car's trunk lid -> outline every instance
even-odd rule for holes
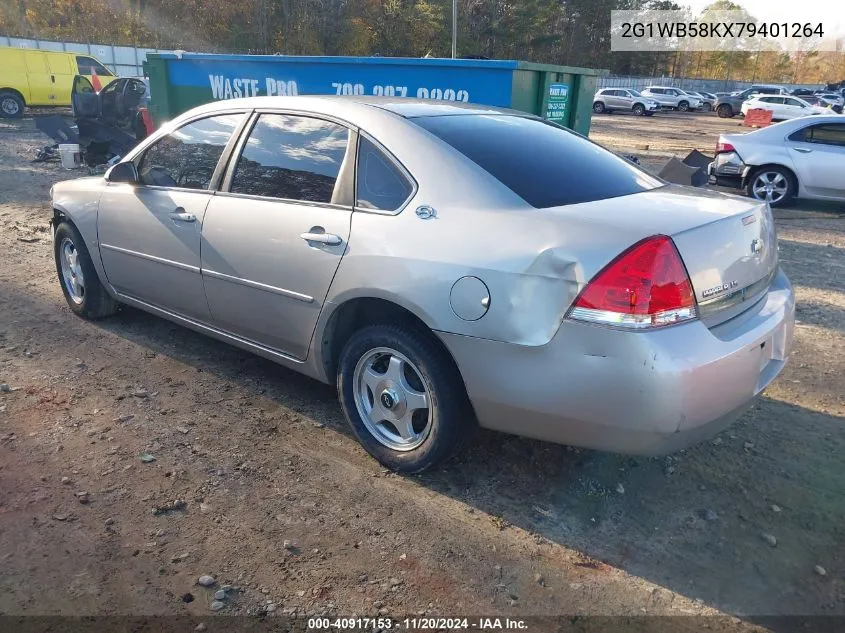
[[[689,274],[702,319],[709,326],[713,326],[741,312],[765,294],[778,263],[775,226],[769,208],[763,203],[707,190],[670,185],[631,196],[557,208],[554,212],[606,227],[614,236],[613,243],[622,237],[630,245],[651,235],[662,234],[672,237]],[[599,271],[585,271],[590,277]]]

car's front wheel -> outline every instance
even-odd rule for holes
[[[430,333],[409,325],[388,323],[368,326],[353,334],[342,351],[338,366],[338,394],[346,417],[354,433],[365,449],[384,466],[396,471],[408,473],[421,472],[445,460],[463,445],[475,425],[474,419],[461,376],[450,356]]]
[[[690,107],[688,102],[686,101],[680,101],[678,105],[678,110],[682,112],[685,112],[689,111]]]
[[[746,191],[751,198],[767,202],[773,207],[781,206],[789,203],[795,197],[796,189],[792,174],[785,169],[777,166],[763,168],[752,174],[746,186]]]
[[[117,309],[117,303],[107,292],[100,281],[87,248],[76,227],[66,221],[57,226],[54,237],[54,253],[57,271],[62,290],[68,305],[75,314],[91,320],[112,315]]]
[[[645,112],[645,109],[643,105],[638,103],[634,105],[632,109],[633,113],[634,114],[638,116],[643,116]]]
[[[0,117],[7,118],[20,118],[23,114],[25,105],[23,99],[16,93],[9,91],[0,91]]]
[[[702,110],[706,112],[711,112],[712,110],[712,105],[708,102],[704,102],[702,105]]]
[[[721,118],[733,118],[734,114],[732,107],[728,104],[722,104],[718,106],[716,111],[718,116]]]

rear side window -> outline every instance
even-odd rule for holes
[[[788,138],[793,141],[800,141],[845,147],[845,123],[841,124],[836,123],[811,126],[797,131]]]
[[[406,176],[399,169],[382,151],[366,138],[362,136],[359,140],[357,170],[357,206],[361,208],[388,211],[394,211],[400,208],[411,195],[413,187]]]
[[[340,176],[349,143],[349,130],[342,125],[316,118],[275,114],[262,114],[253,128],[236,166],[230,192],[291,200],[324,203],[347,203]]]
[[[209,188],[215,169],[229,139],[244,115],[240,113],[210,117],[189,123],[157,141],[145,151],[137,165],[141,184],[155,186],[174,187],[203,190]]]
[[[98,61],[90,57],[84,56],[77,56],[76,58],[79,74],[88,75],[110,76],[113,74]]]
[[[537,119],[507,115],[456,115],[413,118],[413,122],[437,136],[476,163],[536,209],[594,201],[638,193],[662,186],[662,182],[623,159],[565,128]]]

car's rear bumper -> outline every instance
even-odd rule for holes
[[[631,332],[567,320],[547,346],[528,347],[450,334],[439,334],[457,362],[481,426],[497,430],[560,443],[629,454],[659,454],[674,451],[707,438],[736,419],[782,370],[791,347],[794,318],[794,296],[787,277],[779,271],[766,297],[748,311],[709,330],[701,321],[645,332]]]
[[[715,159],[708,166],[709,183],[727,187],[742,188],[750,168],[744,163],[736,152],[724,152],[716,155]]]

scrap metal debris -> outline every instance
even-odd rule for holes
[[[106,165],[128,152],[152,131],[143,114],[147,103],[147,89],[143,80],[132,78],[119,78],[106,85],[101,91],[96,92],[88,79],[80,74],[74,80],[71,98],[75,125],[71,126],[65,119],[57,115],[36,118],[36,127],[54,141],[54,145],[47,146],[38,151],[34,163],[58,159],[57,145],[62,144],[76,144],[80,146],[84,162],[90,167]]]

